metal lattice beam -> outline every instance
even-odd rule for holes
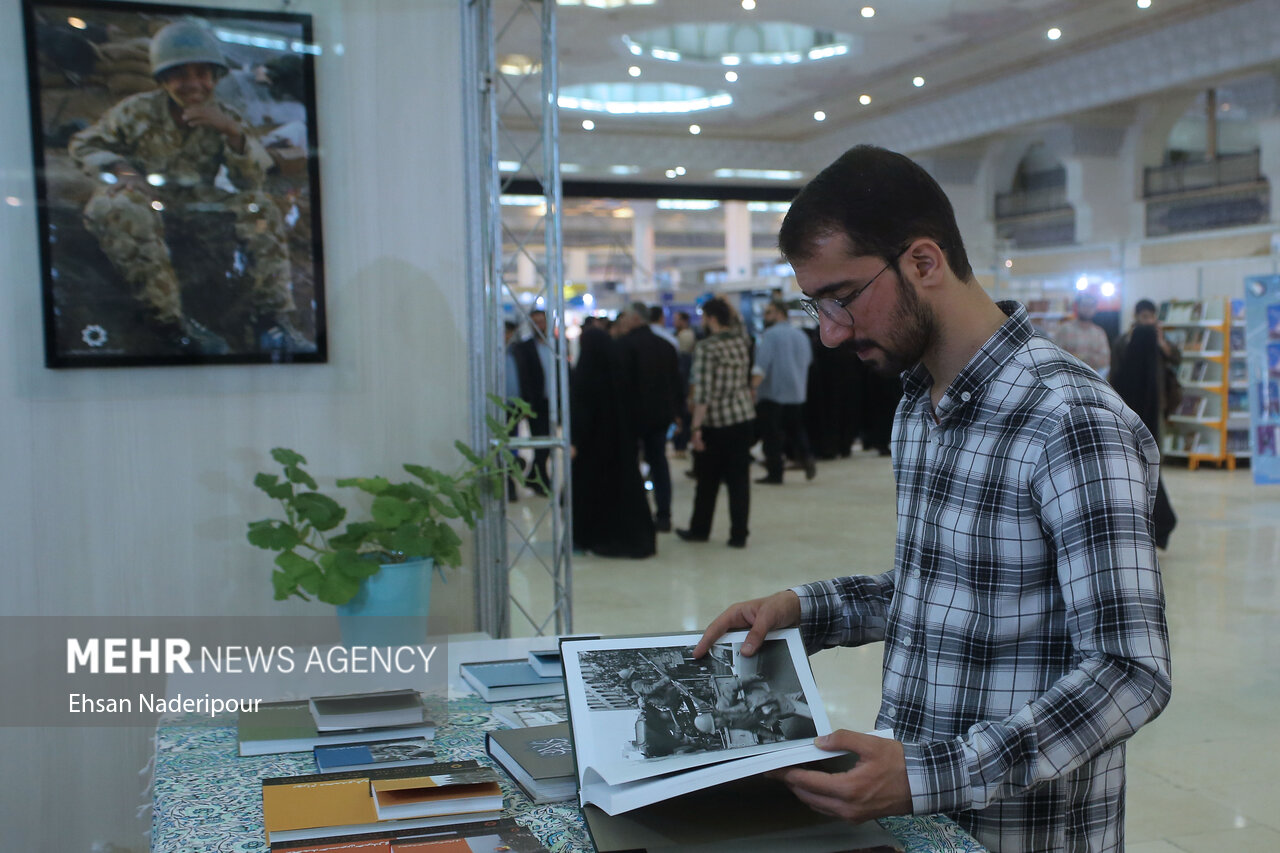
[[[529,0],[461,0],[465,26],[464,63],[467,150],[474,154],[467,164],[469,293],[473,441],[480,447],[494,440],[486,420],[497,413],[488,396],[505,394],[507,362],[502,323],[509,308],[524,323],[535,305],[547,311],[547,334],[541,336],[552,352],[555,374],[547,378],[551,436],[518,438],[512,445],[518,450],[550,450],[551,498],[525,500],[510,510],[502,494],[490,496],[485,516],[476,530],[476,627],[498,638],[516,633],[564,633],[572,630],[571,511],[568,404],[568,359],[564,304],[561,229],[561,190],[558,147],[555,3]],[[502,221],[500,160],[519,164],[510,178],[533,179],[544,197],[540,222],[520,233]],[[528,53],[536,41],[540,54],[539,86],[533,86],[534,75],[507,75],[500,70],[496,57],[509,52]],[[521,256],[531,262],[537,278],[533,290],[516,290],[517,266]],[[537,130],[513,133],[502,117],[515,114]]]

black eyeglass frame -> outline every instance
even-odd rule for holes
[[[811,318],[820,322],[823,316],[840,326],[851,327],[855,324],[852,315],[847,308],[889,268],[897,269],[896,260],[902,253],[900,252],[862,286],[843,298],[827,297],[817,299],[805,298],[800,299],[801,306]],[[841,316],[840,311],[843,311],[843,317],[847,318],[847,323]],[[835,306],[828,309],[828,305]]]

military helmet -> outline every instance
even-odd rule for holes
[[[216,66],[225,72],[229,67],[216,38],[208,26],[193,20],[184,20],[171,23],[159,30],[153,37],[150,44],[150,58],[153,77],[157,77],[165,71],[176,66],[193,63],[204,63]]]

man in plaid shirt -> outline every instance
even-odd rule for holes
[[[899,520],[893,569],[881,575],[834,578],[732,606],[710,624],[695,652],[699,656],[726,630],[750,628],[742,652],[752,654],[768,629],[799,625],[810,650],[884,640],[883,693],[877,728],[893,729],[894,740],[838,730],[819,745],[858,754],[856,767],[839,775],[795,767],[776,774],[811,808],[855,822],[893,814],[946,812],[992,851],[1120,851],[1124,844],[1124,741],[1168,704],[1171,683],[1163,590],[1150,529],[1160,455],[1148,430],[1099,377],[1033,330],[1021,305],[992,302],[973,277],[949,201],[936,182],[913,161],[882,149],[859,145],[845,154],[800,191],[781,228],[780,242],[828,347],[848,341],[865,362],[902,374],[905,394],[895,417],[893,446]]]

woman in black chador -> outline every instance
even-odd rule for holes
[[[1124,402],[1138,415],[1159,444],[1161,423],[1163,416],[1163,371],[1156,326],[1139,324],[1134,326],[1124,352],[1119,353],[1110,379],[1111,383]],[[1176,524],[1176,516],[1172,509],[1161,479],[1159,483],[1153,513],[1153,530],[1155,543],[1159,549],[1167,549],[1169,537]]]
[[[656,550],[656,531],[641,478],[638,461],[638,441],[633,418],[626,416],[635,394],[618,385],[617,355],[613,339],[601,329],[587,328],[581,334],[579,358],[572,372],[570,388],[572,442],[574,453],[572,468],[573,547],[604,556],[640,558],[652,556]]]

